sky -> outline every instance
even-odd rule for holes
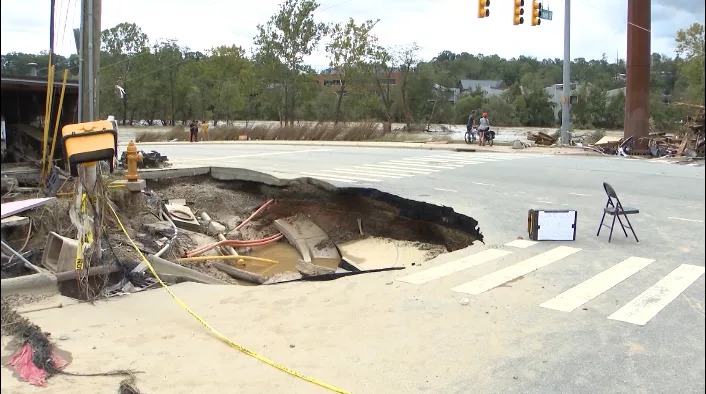
[[[443,50],[506,57],[531,56],[539,58],[563,58],[563,28],[565,0],[547,0],[542,7],[553,11],[553,21],[545,21],[539,26],[531,26],[528,19],[523,26],[512,25],[512,0],[491,0],[489,18],[477,19],[477,0],[319,0],[320,6],[315,15],[316,20],[327,23],[345,22],[350,16],[359,22],[380,19],[373,31],[381,45],[392,47],[416,42],[420,48],[419,57],[428,61]],[[204,50],[221,45],[238,45],[250,52],[257,24],[264,24],[277,11],[280,0],[244,1],[240,0],[104,0],[103,4],[102,30],[123,22],[135,23],[148,35],[152,43],[165,39],[174,39],[193,50]],[[604,53],[611,61],[626,57],[627,35],[627,0],[571,0],[571,58],[600,59]],[[49,0],[1,0],[1,53],[14,51],[35,53],[49,48]],[[652,51],[674,57],[676,31],[697,22],[704,23],[704,0],[652,0]],[[67,56],[76,51],[71,28],[80,26],[80,0],[56,0],[57,53]],[[306,60],[318,70],[327,67],[328,61],[322,46]],[[525,13],[529,14],[530,0],[526,0]]]

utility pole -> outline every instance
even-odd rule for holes
[[[97,83],[99,74],[100,64],[101,24],[101,12],[102,0],[82,0],[81,14],[80,49],[80,113],[79,122],[87,122],[97,120],[99,116]],[[84,168],[79,171],[79,180],[84,181],[86,192],[89,196],[96,197],[96,187],[99,180],[97,174],[98,162],[91,166],[80,166]],[[100,258],[101,244],[100,212],[94,212],[89,205],[88,213],[94,220],[94,227],[93,231],[94,237],[93,257]],[[101,204],[97,204],[96,209],[100,210]]]
[[[625,111],[624,138],[634,137],[635,149],[643,150],[647,148],[647,137],[649,133],[650,103],[651,29],[651,0],[628,0],[627,43],[627,71]]]
[[[564,39],[563,80],[562,120],[561,129],[561,144],[568,145],[570,142],[569,127],[570,129],[570,99],[571,93],[570,54],[570,6],[571,0],[565,0]]]

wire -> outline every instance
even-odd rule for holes
[[[72,0],[68,0],[66,14],[64,20],[64,27],[62,31],[61,38],[60,43],[61,41],[61,45],[63,45],[68,24],[68,16],[71,9],[71,4]]]

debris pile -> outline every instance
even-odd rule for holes
[[[139,149],[138,154],[141,159],[137,164],[138,169],[153,168],[163,168],[171,166],[171,164],[167,156],[165,156],[154,150],[147,152]],[[123,151],[120,159],[118,163],[119,168],[126,169],[127,167],[127,151]]]
[[[534,144],[545,146],[550,146],[556,144],[558,138],[550,135],[544,132],[539,132],[537,133],[528,133],[527,139],[536,143]]]

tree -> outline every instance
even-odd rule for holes
[[[111,28],[104,30],[101,34],[102,48],[102,52],[106,52],[110,63],[102,68],[101,73],[105,75],[107,68],[116,67],[117,71],[116,79],[112,80],[106,78],[108,82],[113,82],[113,85],[120,85],[124,90],[125,94],[122,95],[123,111],[123,125],[127,120],[127,116],[128,96],[129,92],[128,82],[130,74],[135,64],[134,62],[135,58],[149,52],[147,35],[134,23],[121,23]]]
[[[346,92],[346,88],[354,77],[353,73],[360,73],[365,65],[373,59],[375,46],[377,39],[371,32],[375,25],[378,21],[369,20],[357,25],[353,18],[349,18],[348,22],[344,24],[339,23],[332,26],[329,30],[331,39],[328,45],[326,45],[326,51],[330,58],[329,65],[339,77],[340,85],[339,85],[336,109],[334,123],[336,124],[340,121],[341,105]]]
[[[411,130],[412,117],[410,111],[408,92],[408,83],[410,75],[419,61],[417,54],[420,49],[416,42],[401,48],[400,49],[397,54],[401,77],[400,95],[404,117],[408,132]]]
[[[211,90],[211,103],[210,107],[213,111],[216,119],[224,119],[229,124],[236,112],[244,110],[248,103],[248,98],[253,92],[254,77],[252,63],[245,56],[242,48],[234,45],[230,46],[222,46],[214,48],[201,71],[211,83],[211,87],[202,87]]]
[[[704,33],[705,31],[703,24],[695,23],[685,30],[679,30],[676,37],[677,48],[676,52],[685,59],[680,63],[679,68],[685,83],[685,88],[683,92],[684,100],[694,104],[704,104],[705,80],[705,72],[704,51],[706,50]]]
[[[296,83],[306,71],[303,61],[304,57],[310,55],[316,48],[326,30],[326,24],[315,22],[313,13],[320,5],[312,0],[286,0],[280,6],[278,12],[264,25],[257,25],[258,33],[253,42],[264,55],[260,59],[272,62],[275,69],[278,63],[283,65],[283,75],[269,82],[279,85],[283,94],[283,118],[286,123],[293,124],[293,118],[296,95]]]
[[[384,131],[391,131],[393,95],[395,79],[393,77],[393,73],[398,72],[399,68],[389,50],[383,47],[378,46],[375,50],[371,67],[371,75],[374,81],[374,85],[382,106],[383,107]]]

